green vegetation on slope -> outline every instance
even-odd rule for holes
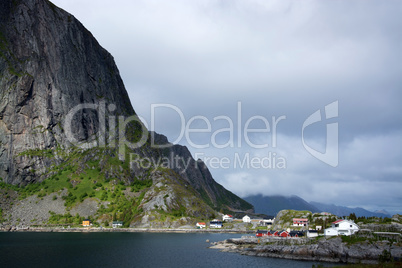
[[[55,164],[43,175],[48,178],[39,183],[31,183],[24,186],[11,185],[0,181],[0,188],[17,192],[19,201],[35,194],[40,199],[48,195],[66,190],[67,194],[61,197],[65,202],[65,207],[69,210],[86,199],[89,198],[94,198],[101,202],[108,202],[107,209],[103,204],[98,211],[99,215],[106,214],[111,215],[117,212],[121,214],[120,218],[129,224],[136,214],[140,213],[138,206],[147,189],[151,187],[153,182],[148,173],[141,179],[131,176],[130,171],[127,164],[117,158],[116,153],[111,150],[96,148],[83,151],[76,149],[69,153],[57,148],[53,153],[52,150],[27,150],[20,155],[31,157],[43,157],[55,159],[55,155],[60,156],[65,160],[58,165]],[[66,215],[62,215],[52,214],[49,223],[72,223],[77,220],[67,213]],[[126,197],[125,192],[139,193],[140,199],[136,198]],[[54,195],[53,200],[59,199],[58,195]],[[37,172],[32,169],[32,173]]]
[[[24,156],[46,158],[55,162],[42,177],[47,177],[44,181],[18,186],[0,182],[0,188],[16,191],[20,200],[36,194],[41,199],[53,193],[52,200],[63,199],[68,212],[63,215],[51,213],[48,224],[68,224],[73,225],[80,221],[76,216],[70,215],[71,210],[88,198],[96,201],[100,205],[93,219],[108,225],[114,219],[124,222],[125,227],[129,226],[131,222],[140,221],[144,212],[141,205],[144,197],[151,187],[156,194],[165,188],[153,187],[154,172],[158,172],[158,176],[164,178],[164,185],[169,184],[173,189],[176,196],[172,205],[166,211],[156,206],[150,214],[156,221],[177,220],[182,217],[205,214],[212,214],[212,210],[205,205],[202,200],[197,199],[198,194],[192,187],[188,187],[181,177],[171,170],[160,167],[156,168],[152,166],[149,170],[144,170],[138,174],[142,177],[135,177],[130,172],[128,161],[120,161],[115,151],[109,149],[97,148],[86,150],[75,149],[70,152],[65,152],[60,147],[53,151],[49,150],[29,150],[19,154]],[[65,160],[57,165],[56,160],[60,158]],[[169,196],[167,192],[164,196],[165,203]],[[38,172],[32,169],[32,173]],[[189,204],[188,200],[192,200]]]

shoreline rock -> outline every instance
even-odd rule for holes
[[[259,239],[251,237],[243,237],[239,239],[230,239],[212,244],[211,248],[218,249],[224,252],[232,252],[239,253],[243,255],[298,260],[314,261],[338,263],[350,263],[377,264],[381,255],[385,250],[390,253],[393,260],[398,261],[402,260],[402,248],[400,244],[379,241],[374,243],[365,242],[348,245],[339,237],[327,239],[324,238],[314,242],[310,240],[301,238],[291,239]]]
[[[86,228],[74,227],[70,228],[66,227],[33,227],[29,226],[25,227],[9,226],[5,226],[0,228],[0,232],[138,232],[161,233],[235,233],[246,234],[254,231],[246,231],[218,229],[184,229],[176,228],[168,229],[152,228],[94,228]]]

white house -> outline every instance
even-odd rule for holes
[[[334,222],[333,222],[330,228],[325,229],[324,232],[325,236],[333,236],[342,235],[349,236],[353,234],[359,230],[359,226],[355,223],[353,221],[347,220],[338,220]]]
[[[294,218],[293,221],[293,226],[307,226],[308,224],[308,219],[306,218]]]
[[[222,220],[225,221],[229,222],[233,221],[233,216],[228,214],[222,216]]]
[[[202,228],[206,228],[206,223],[204,222],[197,222],[196,225],[196,227],[202,229]]]
[[[243,222],[248,223],[252,222],[251,221],[251,218],[247,215],[246,215],[242,218]]]
[[[123,222],[121,221],[113,221],[112,226],[114,228],[118,228],[123,226]]]
[[[307,230],[307,234],[306,234],[308,238],[317,237],[318,235],[318,230]]]
[[[262,226],[274,225],[273,224],[273,223],[275,219],[275,218],[271,219],[263,219],[259,221],[259,225]]]
[[[222,228],[223,226],[222,221],[216,220],[218,219],[213,219],[215,220],[210,221],[210,228]]]

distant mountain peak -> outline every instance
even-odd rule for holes
[[[254,205],[256,213],[261,213],[269,215],[276,215],[279,211],[292,209],[293,210],[307,210],[313,212],[328,212],[335,215],[340,216],[348,216],[352,213],[355,213],[357,217],[361,216],[372,217],[370,216],[383,217],[388,217],[391,215],[385,210],[380,210],[373,212],[364,209],[359,207],[353,208],[346,207],[342,206],[338,206],[334,204],[325,204],[317,202],[307,202],[302,198],[296,195],[285,196],[279,195],[275,195],[265,196],[261,194],[249,196],[244,199]]]
[[[317,208],[300,197],[296,195],[286,196],[277,195],[265,196],[261,194],[257,195],[249,196],[244,199],[253,205],[255,209],[256,213],[262,213],[268,215],[276,215],[279,211],[292,209],[293,210],[307,210],[313,212],[320,212],[318,208]]]
[[[383,209],[382,210],[378,210],[374,211],[374,213],[383,214],[389,216],[390,214],[387,210]]]
[[[358,207],[352,208],[344,206],[339,206],[332,204],[326,204],[313,201],[309,203],[313,205],[323,211],[327,211],[335,215],[340,216],[348,216],[352,213],[356,213],[354,214],[358,217],[364,216],[367,217],[373,217],[371,216],[380,217],[388,217],[391,215],[387,212],[388,211],[382,210],[382,212],[376,212],[378,211],[372,212],[367,210],[363,208]]]

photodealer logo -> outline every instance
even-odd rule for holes
[[[156,115],[156,109],[169,109],[179,115],[180,134],[174,142],[168,143],[156,143],[153,135],[148,132],[148,124],[145,119],[135,115],[127,117],[123,115],[117,116],[115,104],[106,105],[105,100],[98,103],[92,103],[80,104],[72,108],[65,118],[64,129],[67,140],[85,150],[97,146],[102,147],[117,148],[120,161],[125,159],[127,148],[134,150],[141,147],[148,142],[151,147],[161,149],[169,147],[185,138],[188,144],[195,149],[204,149],[212,147],[219,149],[241,148],[247,144],[247,150],[252,150],[252,153],[241,154],[235,151],[232,157],[227,156],[221,157],[206,157],[199,151],[197,156],[211,167],[227,168],[231,167],[249,168],[280,169],[288,167],[284,156],[274,152],[278,144],[278,127],[280,122],[287,119],[286,115],[278,116],[272,116],[271,120],[261,115],[254,115],[244,120],[241,101],[237,103],[237,112],[231,117],[225,115],[215,116],[212,121],[205,116],[197,115],[190,118],[187,122],[183,113],[178,107],[170,104],[151,104],[151,129],[155,129]],[[322,121],[338,117],[338,100],[325,106],[325,118],[322,118],[321,111],[317,110],[306,119],[302,128],[302,142],[305,149],[317,159],[333,167],[338,166],[338,123],[328,122],[326,126],[326,138],[325,151],[321,152],[305,143],[305,128]],[[176,159],[155,163],[149,160],[142,160],[139,156],[129,160],[141,167],[149,165],[156,166],[189,166]],[[87,136],[79,134],[80,123],[89,109],[95,116],[90,127],[94,130]],[[274,151],[267,151],[270,146]],[[205,136],[200,139],[200,134]],[[259,153],[264,149],[264,154]],[[197,134],[194,138],[193,134]]]
[[[325,151],[326,152],[322,153],[312,148],[305,143],[304,134],[305,128],[309,126],[318,122],[322,121],[321,115],[321,111],[317,110],[307,118],[303,124],[302,131],[302,142],[305,149],[312,155],[316,158],[325,163],[333,167],[338,167],[338,123],[327,123],[326,128],[327,133]],[[332,103],[325,106],[325,117],[327,120],[329,119],[338,117],[338,100]]]

